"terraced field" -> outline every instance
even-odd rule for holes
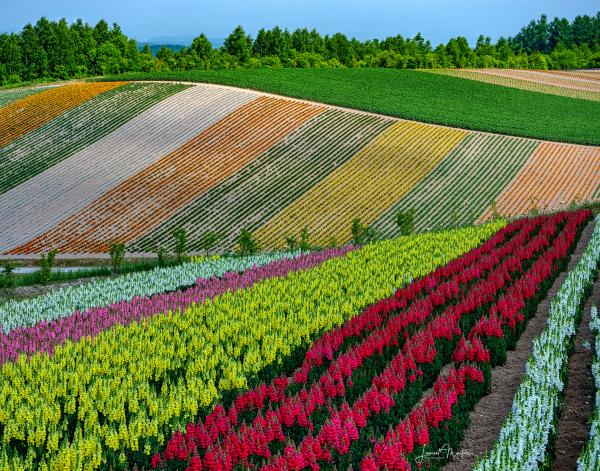
[[[277,249],[286,245],[286,238],[308,227],[313,244],[345,243],[351,239],[351,223],[356,218],[387,236],[397,235],[396,211],[415,208],[415,229],[421,232],[485,221],[493,215],[492,206],[501,215],[516,216],[535,211],[560,210],[574,203],[600,200],[600,148],[501,135],[416,122],[217,85],[158,82],[104,82],[100,84],[68,84],[23,97],[0,108],[0,119],[12,121],[0,151],[0,252],[13,255],[35,254],[55,248],[62,253],[97,253],[106,251],[109,240],[124,242],[129,252],[154,252],[158,246],[173,250],[173,229],[186,228],[189,251],[202,251],[206,234],[218,235],[216,250],[233,250],[242,227],[252,231],[264,249]],[[542,75],[540,81],[568,84],[583,82],[591,90],[600,81],[580,72]],[[35,115],[31,123],[22,119]]]

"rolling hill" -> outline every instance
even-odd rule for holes
[[[56,248],[60,253],[83,254],[106,252],[109,240],[124,242],[128,252],[154,252],[158,246],[173,249],[173,230],[186,227],[189,251],[202,251],[207,234],[218,235],[218,250],[232,250],[242,227],[253,231],[265,250],[283,247],[286,238],[308,227],[314,245],[348,242],[352,220],[357,217],[386,236],[396,235],[395,212],[414,208],[416,231],[426,231],[483,221],[493,216],[492,205],[502,215],[513,216],[536,210],[558,210],[573,203],[600,199],[600,147],[482,132],[491,115],[471,129],[444,126],[214,84],[115,81],[69,84],[30,93],[26,90],[0,92],[0,150],[0,251],[13,256],[40,253]],[[474,101],[483,100],[483,90],[504,90],[533,107],[532,97],[539,97],[539,108],[561,102],[565,122],[581,122],[580,134],[599,140],[582,110],[598,113],[598,102],[539,93],[438,74],[410,72],[423,80],[457,81],[473,89]],[[429,113],[460,117],[460,103],[452,109],[443,107],[450,101],[432,99]],[[395,96],[383,94],[371,104],[399,103],[400,90]],[[533,132],[542,125],[536,121],[524,132]],[[584,83],[595,81],[598,74],[582,77]],[[367,89],[363,95],[372,97],[377,90]],[[565,141],[573,128],[565,125]],[[463,116],[464,122],[484,115]],[[418,106],[415,100],[407,108]]]

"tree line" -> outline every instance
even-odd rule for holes
[[[134,71],[140,72],[247,67],[375,67],[398,68],[467,68],[472,67],[554,69],[600,68],[600,11],[595,16],[581,15],[572,20],[556,18],[549,22],[545,15],[522,28],[514,37],[500,38],[494,44],[489,37],[481,35],[472,48],[465,37],[459,36],[435,47],[419,33],[414,38],[406,38],[400,35],[379,39],[361,41],[339,33],[323,36],[315,30],[299,29],[292,32],[278,27],[269,30],[261,29],[253,39],[240,25],[226,38],[222,47],[215,49],[204,33],[195,38],[190,46],[177,51],[164,47],[154,57],[148,45],[139,50],[136,41],[124,34],[118,24],[109,25],[103,19],[93,27],[79,19],[70,25],[65,19],[55,22],[43,17],[33,25],[28,23],[19,33],[0,34],[0,85],[40,79],[63,79],[112,74]]]

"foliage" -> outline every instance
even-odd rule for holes
[[[15,263],[10,260],[4,260],[1,265],[3,272],[2,286],[6,288],[10,288],[14,287],[14,271],[19,265]]]
[[[201,235],[199,242],[199,248],[205,250],[207,254],[216,247],[219,243],[224,237],[223,233],[208,231]]]
[[[187,233],[184,227],[180,227],[173,230],[172,236],[175,240],[175,251],[177,262],[180,263],[182,262],[187,248]]]
[[[110,260],[111,260],[112,273],[115,274],[119,273],[124,261],[125,255],[125,244],[116,242],[110,240],[108,243]]]
[[[251,232],[245,228],[242,228],[239,235],[238,240],[238,251],[240,255],[252,255],[258,252],[260,249],[259,243]]]
[[[461,128],[556,141],[600,145],[600,136],[595,125],[600,119],[600,105],[596,102],[528,91],[443,75],[411,70],[363,69],[317,69],[212,70],[148,74],[130,74],[108,79],[192,81],[216,83],[247,88],[403,118]],[[582,121],[582,115],[590,118]]]
[[[52,273],[52,269],[54,265],[57,252],[55,249],[45,254],[41,254],[39,263],[40,269],[40,280],[42,284],[47,284],[51,281]]]
[[[91,75],[136,71],[146,72],[155,71],[232,68],[283,67],[297,68],[310,67],[355,67],[420,68],[477,67],[562,69],[569,68],[591,68],[600,66],[600,12],[594,16],[578,16],[571,22],[565,19],[554,18],[551,22],[544,16],[521,29],[513,38],[500,38],[494,45],[488,36],[480,35],[474,48],[470,47],[465,37],[457,37],[435,47],[419,33],[412,38],[405,38],[400,35],[379,39],[360,41],[340,33],[322,36],[315,30],[300,29],[290,32],[277,26],[269,30],[260,29],[254,41],[240,25],[226,38],[222,49],[214,49],[204,34],[200,34],[189,47],[161,48],[153,59],[151,50],[146,44],[140,52],[134,39],[128,38],[117,24],[110,26],[102,19],[93,27],[79,19],[69,25],[65,19],[49,22],[44,16],[33,25],[28,24],[18,33],[0,34],[0,85],[49,77],[61,79]]]
[[[415,208],[411,208],[405,211],[399,210],[396,213],[396,223],[398,227],[399,231],[399,235],[409,235],[414,232],[415,224],[414,218],[415,214]]]

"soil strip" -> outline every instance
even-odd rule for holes
[[[555,471],[561,471],[571,469],[577,469],[577,460],[583,447],[588,440],[589,427],[588,420],[593,410],[595,393],[594,381],[591,371],[593,356],[594,336],[589,327],[591,306],[600,306],[600,278],[595,281],[592,294],[586,302],[581,323],[576,335],[574,351],[569,359],[568,380],[561,412],[561,416],[557,425],[556,453],[551,469]]]
[[[539,305],[535,315],[527,324],[526,329],[521,336],[514,351],[508,351],[505,365],[496,367],[492,371],[492,382],[491,393],[481,399],[470,414],[470,424],[465,433],[461,450],[453,450],[453,460],[441,469],[445,471],[463,471],[471,468],[482,455],[492,447],[499,435],[503,423],[510,411],[515,393],[523,377],[527,360],[531,354],[533,347],[533,341],[543,330],[546,326],[551,301],[556,295],[568,272],[576,266],[587,246],[593,232],[594,222],[590,222],[584,229],[581,237],[573,253],[570,258],[567,270],[560,274],[553,284],[546,297]]]

